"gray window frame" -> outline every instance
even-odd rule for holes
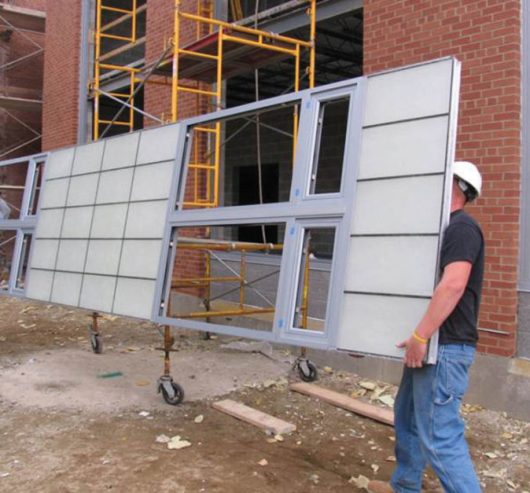
[[[155,291],[152,319],[157,323],[198,330],[210,330],[217,333],[295,345],[302,345],[308,341],[312,347],[334,348],[338,328],[344,278],[344,269],[339,268],[346,260],[350,221],[352,212],[349,206],[354,201],[361,135],[364,96],[366,79],[359,78],[340,82],[320,88],[309,89],[181,121],[174,178],[168,202],[168,215]],[[178,227],[235,225],[249,223],[286,223],[283,253],[280,268],[277,300],[272,332],[167,317],[163,301],[168,297],[169,284],[165,281],[170,277],[175,253],[175,246],[172,241],[174,229]],[[177,206],[178,195],[184,183],[189,150],[190,127],[254,112],[263,109],[269,109],[300,101],[300,115],[294,167],[289,200],[285,202],[254,205],[220,207],[212,209],[182,209]],[[336,231],[326,318],[323,332],[292,327],[296,299],[296,288],[302,249],[302,232],[305,227],[334,227]],[[319,109],[322,102],[349,96],[349,112],[340,193],[309,194],[309,182],[313,168],[314,150]]]
[[[38,216],[40,207],[37,202],[36,214],[29,214],[29,209],[32,191],[35,184],[37,164],[42,163],[46,164],[48,153],[41,153],[34,155],[6,160],[0,162],[0,167],[28,163],[21,209],[18,218],[14,219],[0,219],[0,231],[14,231],[16,235],[8,286],[8,290],[1,290],[0,295],[8,295],[20,297],[25,296],[25,289],[16,288],[16,279],[22,258],[22,251],[24,234],[34,236],[35,228],[38,220]],[[28,253],[29,265],[31,265],[31,248]],[[41,186],[44,182],[44,175],[41,179]]]

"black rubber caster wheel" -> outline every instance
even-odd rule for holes
[[[302,360],[297,363],[298,374],[302,381],[307,382],[313,382],[317,380],[318,376],[317,368],[311,361],[307,360]]]
[[[161,392],[164,399],[167,404],[174,405],[178,405],[183,401],[184,397],[184,391],[182,387],[178,384],[174,382],[170,382],[174,392],[173,396],[170,395],[163,384],[159,384],[159,392]]]
[[[103,345],[102,343],[100,334],[96,334],[92,333],[91,335],[90,333],[90,341],[92,349],[95,354],[100,354],[102,353]]]

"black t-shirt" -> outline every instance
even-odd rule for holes
[[[440,266],[442,270],[450,263],[458,261],[469,261],[472,265],[468,282],[462,297],[453,311],[441,326],[439,333],[439,344],[446,344],[454,343],[476,345],[478,338],[477,326],[484,268],[484,240],[480,227],[476,221],[463,210],[457,210],[452,213],[449,225],[445,232],[442,245]]]

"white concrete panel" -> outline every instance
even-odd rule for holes
[[[88,242],[87,240],[61,240],[60,242],[56,269],[60,270],[76,272],[83,272],[85,261]]]
[[[97,194],[96,203],[100,204],[107,203],[128,202],[130,194],[134,168],[127,168],[118,170],[101,173]]]
[[[155,281],[123,278],[118,278],[114,303],[113,312],[117,314],[145,319],[150,319],[152,307],[154,299],[155,285]]]
[[[120,168],[130,166],[134,166],[135,162],[140,132],[136,132],[114,137],[108,139],[106,145],[103,159],[102,170]]]
[[[64,238],[89,238],[90,228],[94,208],[92,205],[87,207],[83,207],[67,208],[65,211],[63,227],[61,236]]]
[[[436,269],[438,237],[355,237],[350,239],[350,246],[347,260],[346,283],[345,291],[351,291],[408,295],[423,295],[430,296],[433,289]]]
[[[32,248],[31,268],[55,269],[57,255],[59,243],[59,240],[47,239],[49,240],[35,239]]]
[[[58,303],[73,306],[78,306],[82,278],[82,274],[72,273],[56,272],[53,284],[52,293],[50,301],[54,303]]]
[[[68,196],[67,206],[93,205],[95,202],[97,185],[98,181],[99,173],[92,174],[73,177],[72,176]]]
[[[85,275],[83,278],[80,301],[79,304],[80,307],[96,311],[111,313],[114,295],[116,283],[116,278],[107,276]]]
[[[48,301],[50,297],[54,272],[35,269],[30,269],[25,295],[26,297],[44,301]]]
[[[136,168],[133,183],[131,201],[164,199],[168,198],[172,179],[174,163],[172,160],[167,162],[150,165],[142,166]]]
[[[43,194],[40,205],[41,209],[57,207],[65,207],[70,178],[65,178],[45,182],[43,189]]]
[[[368,78],[364,126],[373,125],[395,121],[417,118],[449,112],[451,89],[451,79],[453,60],[449,59],[372,76]]]
[[[345,350],[399,357],[403,356],[403,350],[396,348],[395,345],[408,338],[425,312],[429,299],[365,295],[345,294],[338,335],[337,347]]]
[[[72,171],[72,175],[84,173],[96,172],[100,170],[104,146],[104,141],[100,141],[94,143],[78,146],[76,151]]]
[[[117,275],[122,242],[122,240],[90,240],[90,245],[89,243],[85,272],[95,274]]]
[[[64,212],[64,209],[50,209],[48,210],[43,210],[39,213],[35,237],[38,238],[58,238],[60,235]]]
[[[130,203],[125,234],[125,238],[162,238],[165,225],[167,209],[167,201],[159,201],[155,202],[148,202]]]
[[[120,276],[140,277],[145,278],[151,278],[156,279],[160,260],[161,240],[124,240],[119,272]]]
[[[47,159],[46,166],[46,179],[63,177],[71,175],[72,163],[73,162],[75,147],[65,149],[61,149],[50,153]]]
[[[141,134],[137,160],[137,164],[142,164],[170,160],[175,159],[177,148],[177,140],[179,129],[179,124],[172,124],[144,131]]]
[[[127,204],[118,204],[114,205],[96,206],[94,210],[94,215],[91,234],[91,238],[122,238],[124,230],[127,212]]]
[[[352,227],[352,234],[384,234],[415,233],[431,233],[438,234],[440,227],[441,206],[443,194],[444,175],[434,176],[417,177],[361,182],[357,183],[356,197]]]
[[[360,165],[358,178],[360,179],[441,172],[445,169],[448,126],[448,117],[444,116],[368,128],[362,130],[362,139]]]

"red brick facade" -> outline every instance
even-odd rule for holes
[[[53,0],[48,3],[47,14],[46,39],[46,49],[44,63],[45,74],[43,92],[44,96],[43,117],[43,138],[42,145],[44,151],[77,143],[78,124],[79,64],[81,32],[81,2],[68,0]]]
[[[484,178],[483,195],[471,210],[483,226],[487,244],[486,273],[480,327],[509,332],[505,335],[481,332],[479,349],[488,353],[510,356],[515,353],[517,318],[517,284],[521,142],[520,138],[521,124],[521,67],[521,5],[520,1],[502,0],[364,0],[364,70],[367,74],[390,68],[454,54],[462,63],[462,79],[457,147],[457,158],[471,160],[479,166]]]

